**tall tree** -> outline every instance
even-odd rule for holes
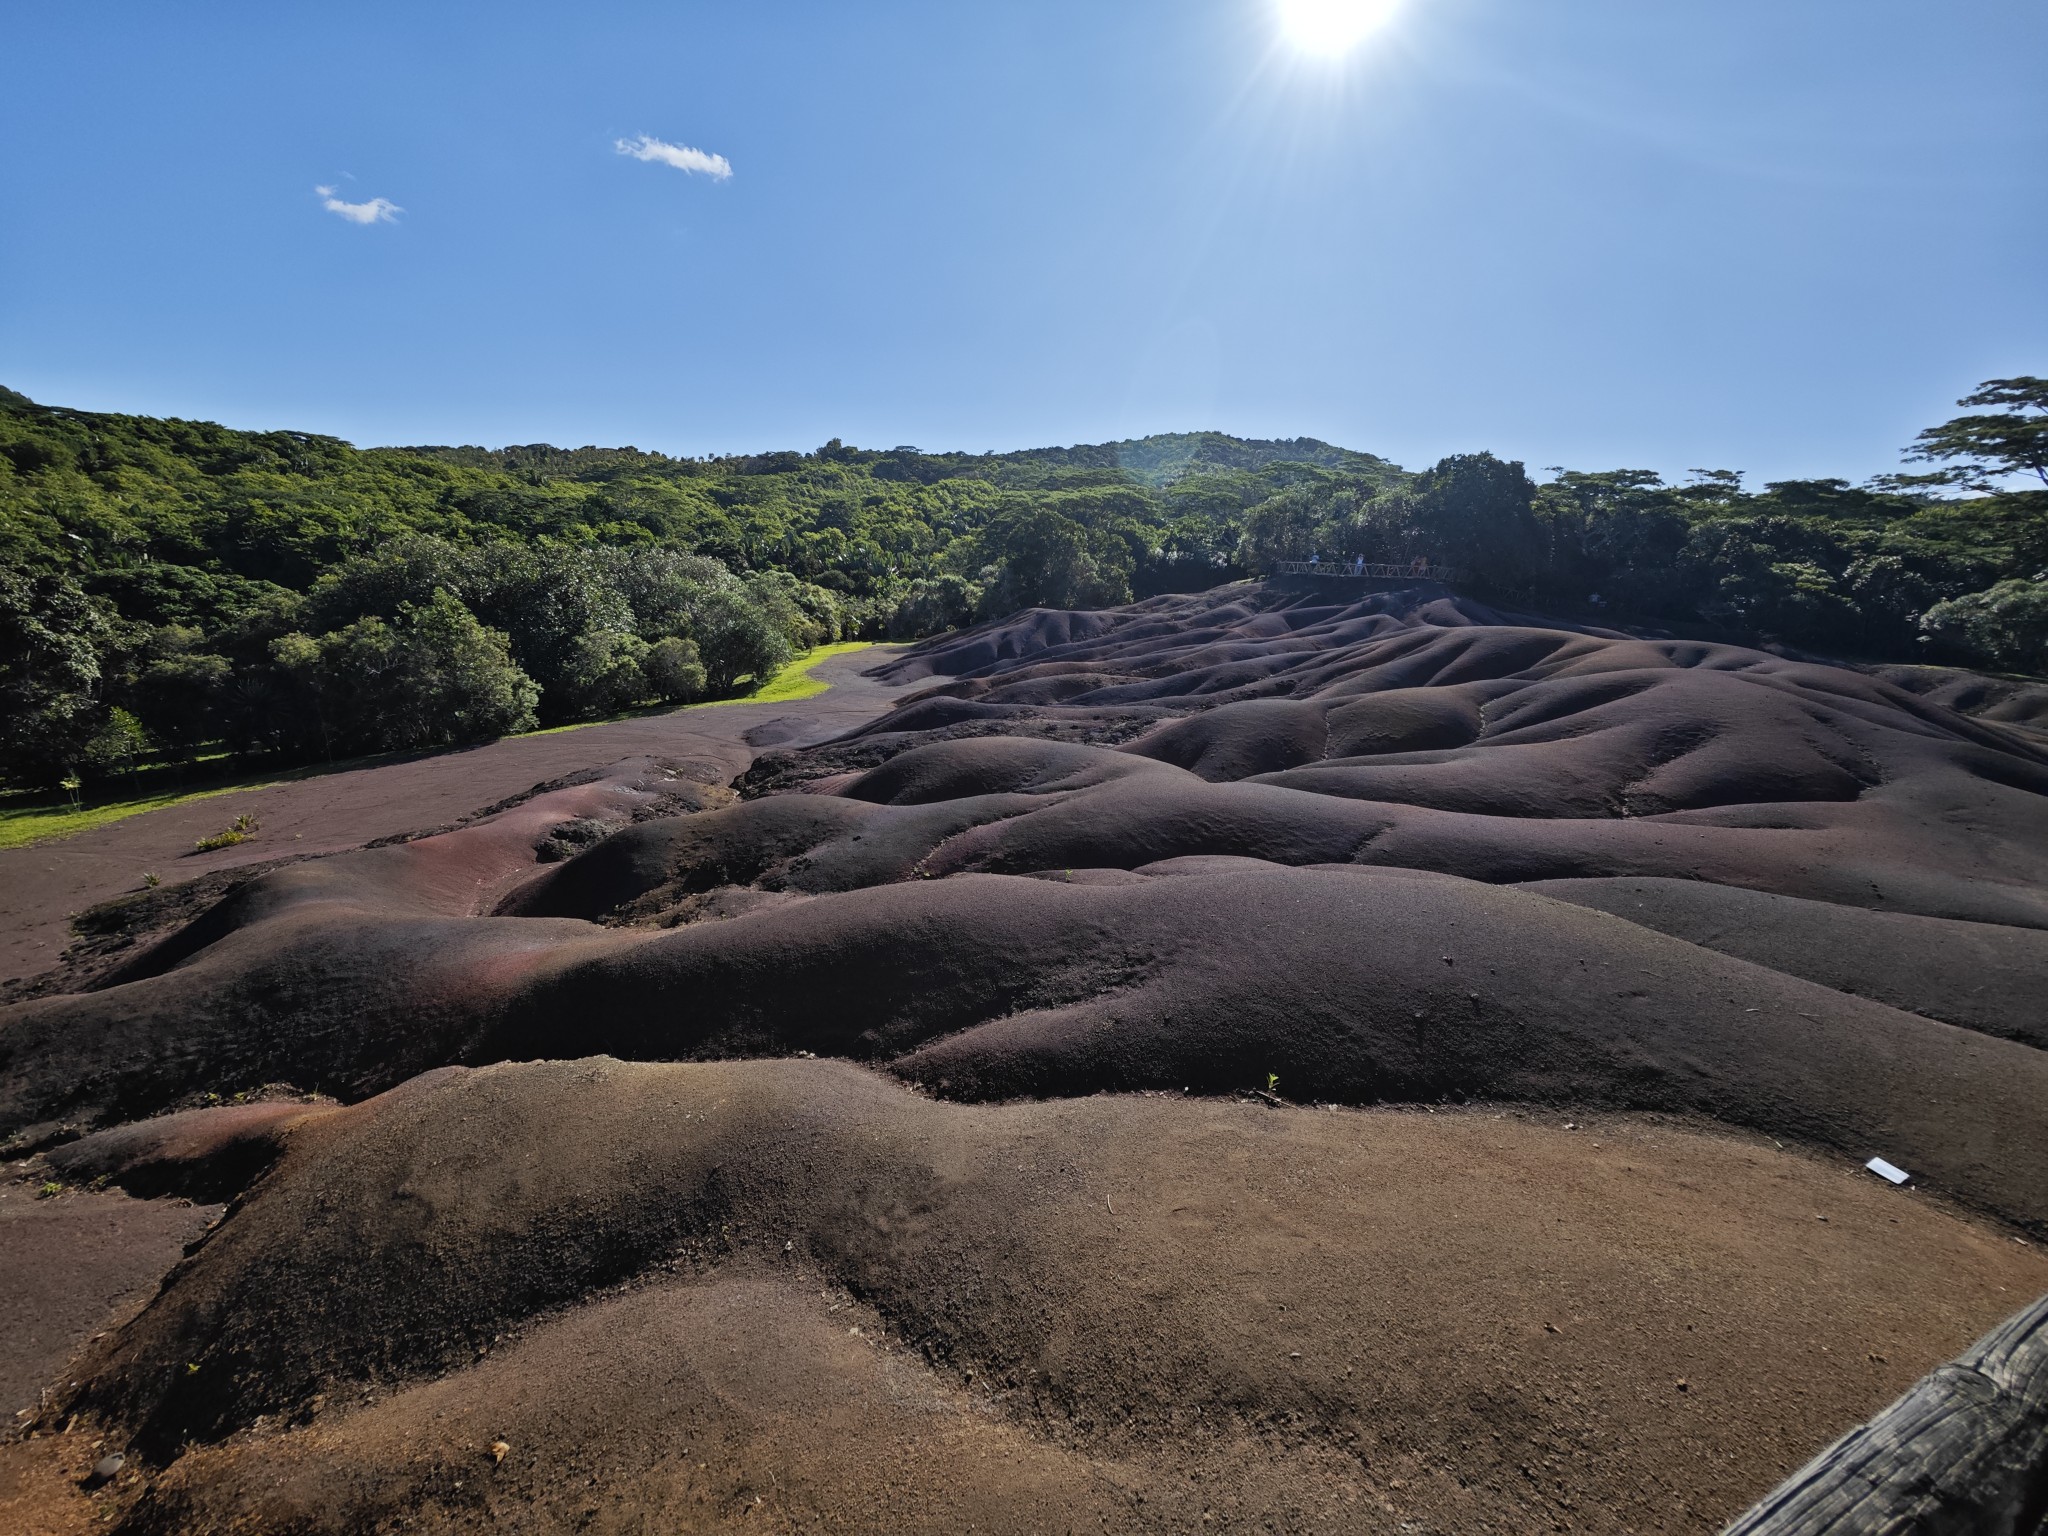
[[[1976,391],[1958,401],[1958,405],[2002,407],[2006,409],[1965,415],[1921,432],[1905,456],[1910,461],[1946,464],[1936,475],[1939,480],[1986,492],[1999,490],[1999,482],[2017,475],[2031,475],[2048,487],[2048,380],[2027,375],[1983,382]]]
[[[33,573],[0,567],[0,773],[18,782],[55,786],[75,774],[88,758],[94,738],[106,723],[106,712],[99,695],[101,672],[98,651],[108,640],[109,624],[100,607],[66,576],[49,572]]]

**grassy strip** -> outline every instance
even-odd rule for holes
[[[305,778],[354,769],[421,754],[403,753],[369,757],[133,798],[90,804],[36,797],[36,804],[7,803],[24,797],[0,796],[0,850],[64,838],[136,815],[206,798],[264,788]],[[826,659],[868,648],[870,642],[843,642],[813,648],[778,671],[757,690],[738,697],[686,706],[678,712],[665,708],[637,711],[603,720],[580,722],[525,734],[556,734],[653,714],[692,711],[736,704],[791,702],[816,697],[831,686],[810,674]]]
[[[810,675],[813,669],[828,658],[870,648],[873,642],[852,641],[814,647],[780,669],[760,688],[735,697],[682,706],[659,706],[631,711],[600,719],[576,722],[523,734],[528,735],[560,734],[652,715],[688,712],[734,705],[789,702],[813,697],[828,690],[829,684]]]
[[[0,850],[71,836],[131,816],[188,802],[265,787],[284,780],[274,775],[220,783],[197,789],[171,791],[139,798],[96,804],[75,804],[68,801],[22,806],[0,805]]]
[[[755,692],[745,698],[718,702],[735,703],[779,703],[807,699],[826,692],[831,685],[811,675],[816,666],[833,657],[869,649],[872,642],[851,641],[815,647],[781,669]]]

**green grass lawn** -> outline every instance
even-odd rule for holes
[[[871,648],[872,642],[853,641],[816,647],[778,671],[757,691],[744,698],[717,702],[724,703],[758,702],[763,703],[790,702],[814,697],[827,691],[829,684],[813,676],[813,668],[829,658]]]
[[[365,767],[415,754],[390,754],[236,779],[131,798],[77,801],[48,794],[13,793],[0,795],[0,850],[71,836],[128,817],[192,801],[262,788],[313,776]],[[825,693],[830,685],[811,674],[825,660],[869,648],[870,642],[843,642],[814,648],[785,666],[754,691],[732,698],[681,707],[684,712],[739,704],[793,702]],[[527,734],[555,734],[642,716],[676,711],[656,709],[633,712],[606,720],[582,722]]]
[[[692,711],[744,704],[788,702],[810,698],[827,691],[829,684],[811,675],[813,669],[831,657],[868,649],[874,642],[838,642],[813,648],[779,670],[761,686],[735,697],[679,707],[681,711]],[[557,734],[649,715],[679,712],[674,707],[660,706],[655,708],[631,711],[603,719],[572,723],[526,734],[536,735]]]

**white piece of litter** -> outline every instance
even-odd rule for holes
[[[1864,1165],[1867,1170],[1876,1174],[1895,1185],[1904,1184],[1911,1177],[1908,1173],[1881,1158],[1873,1157]]]

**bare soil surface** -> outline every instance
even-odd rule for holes
[[[118,1190],[95,1191],[73,1188],[48,1197],[39,1194],[41,1180],[26,1180],[20,1170],[0,1186],[0,1339],[0,1413],[9,1424],[32,1417],[72,1356],[91,1336],[111,1328],[152,1297],[161,1278],[220,1213],[220,1206],[197,1205],[185,1198],[137,1199]]]
[[[0,981],[25,979],[55,967],[70,942],[73,915],[140,890],[147,872],[171,885],[292,856],[322,854],[445,827],[535,786],[631,756],[661,756],[722,784],[747,767],[757,747],[822,739],[855,727],[887,709],[899,691],[864,675],[887,649],[831,656],[814,673],[832,685],[825,694],[793,703],[720,705],[490,743],[479,747],[321,775],[148,812],[49,843],[0,851]],[[257,820],[258,833],[241,845],[200,855],[193,847],[246,812]]]
[[[29,1178],[233,1203],[135,1316],[92,1342],[0,1465],[0,1509],[121,1529],[1707,1531],[2048,1285],[2048,1063],[2039,985],[2048,967],[2048,753],[2028,728],[1970,714],[1967,678],[1906,681],[1723,645],[1548,626],[1429,589],[1341,595],[1268,584],[1081,614],[1033,612],[917,648],[879,669],[902,701],[851,691],[827,741],[825,697],[702,756],[572,732],[577,754],[444,818],[452,831],[281,864],[135,923],[0,1012],[0,1135]],[[78,1480],[108,1447],[129,1459],[103,1487]],[[1912,1172],[1902,1190],[1861,1170],[1874,1153]]]
[[[262,1530],[723,1528],[907,1530],[1198,1529],[1706,1530],[2048,1283],[2043,1253],[1845,1167],[1751,1139],[1634,1116],[1555,1117],[1503,1109],[1368,1111],[1125,1096],[994,1107],[937,1104],[841,1063],[629,1064],[598,1060],[446,1072],[351,1109],[312,1111],[287,1129],[281,1161],[139,1319],[96,1347],[60,1413],[131,1426],[130,1452],[161,1470],[127,1514],[127,1529],[179,1532],[249,1522]]]

